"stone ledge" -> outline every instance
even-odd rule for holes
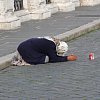
[[[10,66],[11,65],[11,61],[14,56],[16,52],[2,57],[0,57],[0,70],[4,69]]]
[[[96,20],[94,20],[94,21],[87,24],[81,26],[72,30],[66,32],[58,35],[56,37],[62,40],[67,41],[71,40],[80,36],[87,33],[100,28],[100,19]]]
[[[7,15],[6,18],[4,15],[0,20],[0,30],[6,30],[15,29],[21,26],[21,22],[20,21],[17,17],[13,16],[12,16],[8,18],[7,19]]]

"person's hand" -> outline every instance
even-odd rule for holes
[[[73,61],[77,60],[77,56],[73,54],[72,54],[68,56],[67,57],[68,62],[69,61]]]

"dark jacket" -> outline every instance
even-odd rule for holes
[[[30,64],[41,64],[45,63],[45,57],[48,56],[49,58],[49,62],[53,63],[56,62],[62,62],[67,61],[67,56],[58,56],[56,50],[56,46],[54,42],[44,38],[32,38],[30,39],[29,39],[23,42],[19,45],[17,49],[19,53],[22,57],[23,60]]]

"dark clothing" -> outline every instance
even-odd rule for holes
[[[56,62],[62,62],[67,61],[67,56],[58,56],[56,50],[56,46],[54,42],[50,40],[43,38],[33,38],[29,39],[23,42],[19,45],[17,49],[19,53],[22,57],[23,60],[30,64],[44,64],[45,62],[45,57],[48,56],[49,58],[49,62],[53,63]]]

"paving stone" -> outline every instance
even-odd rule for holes
[[[24,67],[18,66],[12,66],[3,70],[0,71],[0,100],[100,100],[100,53],[100,30],[97,30],[69,42],[68,41],[69,49],[68,54],[73,53],[79,56],[77,61],[69,62],[52,63],[44,64],[29,66],[22,66]],[[91,61],[88,58],[88,56],[90,52],[93,52],[95,57],[94,56],[95,59]]]

